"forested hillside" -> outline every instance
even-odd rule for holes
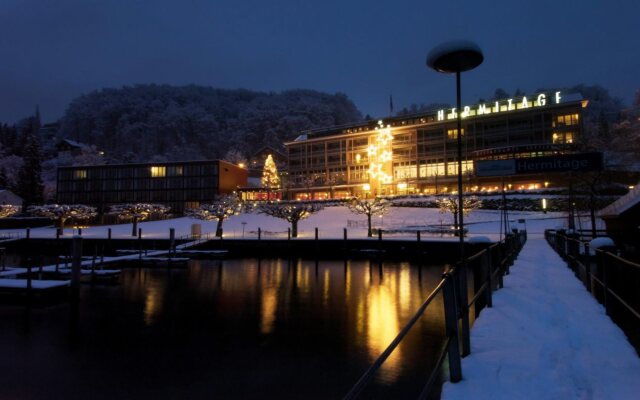
[[[197,86],[140,85],[118,89],[105,89],[84,95],[72,101],[61,121],[60,137],[70,138],[96,147],[104,151],[108,162],[136,162],[223,158],[229,151],[240,151],[245,157],[266,144],[277,148],[284,141],[291,140],[302,130],[360,121],[362,117],[353,102],[343,94],[327,94],[309,90],[294,90],[277,93],[268,93],[245,90],[226,90]]]

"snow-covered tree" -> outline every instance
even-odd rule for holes
[[[41,174],[42,172],[42,156],[39,142],[36,136],[30,133],[25,135],[24,142],[24,147],[22,150],[23,159],[24,163],[18,172],[18,179],[16,183],[17,194],[22,197],[25,205],[28,206],[35,203],[39,203],[43,201],[43,186]]]
[[[449,195],[447,196],[442,196],[437,199],[436,202],[441,213],[449,213],[453,214],[454,220],[454,225],[456,232],[459,232],[458,227],[458,215],[459,211],[458,202],[458,196],[454,195]],[[474,196],[465,196],[463,199],[463,214],[467,215],[473,210],[477,209],[482,206],[482,201]]]
[[[140,203],[130,203],[128,204],[123,204],[115,205],[111,207],[108,214],[115,215],[122,220],[132,220],[132,236],[137,236],[137,223],[147,219],[154,214],[159,216],[167,213],[171,209],[166,206],[158,204]]]
[[[14,205],[0,205],[0,218],[5,218],[15,214],[19,211],[19,207]]]
[[[269,189],[278,189],[280,186],[280,180],[276,166],[270,153],[266,158],[261,181],[262,187]]]
[[[258,205],[258,212],[266,215],[285,220],[291,224],[291,235],[295,238],[298,234],[298,222],[308,217],[313,214],[318,212],[323,208],[322,205],[315,203],[287,202],[271,202]]]
[[[349,210],[354,213],[367,216],[368,230],[368,237],[372,237],[372,216],[382,216],[387,213],[392,203],[383,198],[377,197],[373,200],[360,199],[355,196],[350,202],[348,206]]]
[[[235,194],[220,195],[212,202],[207,204],[203,204],[197,209],[193,209],[187,210],[187,216],[208,221],[213,220],[217,221],[216,232],[216,237],[221,237],[223,221],[230,217],[230,216],[239,214],[242,210],[243,204],[242,200]]]
[[[80,221],[86,220],[96,216],[96,208],[80,204],[70,205],[48,204],[50,205],[34,206],[28,207],[27,212],[33,215],[45,217],[50,219],[56,221],[58,231],[62,236],[64,232],[64,225],[67,220]]]

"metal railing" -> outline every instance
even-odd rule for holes
[[[572,236],[561,231],[548,230],[544,232],[546,240],[557,253],[566,261],[568,266],[581,281],[585,287],[605,308],[606,312],[612,319],[627,335],[640,355],[640,295],[638,291],[640,284],[640,264],[627,260],[611,252],[612,248],[607,247],[592,249],[589,243]]]
[[[469,320],[469,314],[473,308],[477,316],[484,306],[492,307],[492,291],[503,286],[502,277],[509,272],[509,268],[526,241],[526,230],[507,236],[503,241],[491,245],[461,262],[443,274],[442,278],[413,316],[388,346],[371,365],[344,397],[345,400],[356,399],[373,379],[376,373],[392,353],[400,344],[418,320],[422,317],[438,295],[442,293],[445,319],[445,339],[434,368],[431,373],[418,398],[425,399],[433,389],[445,360],[448,359],[449,379],[455,383],[462,379],[461,357],[470,354],[470,338],[469,325],[459,322],[465,318]],[[474,274],[471,300],[467,302],[465,294],[469,291],[466,276],[469,272]]]

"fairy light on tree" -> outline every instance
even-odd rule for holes
[[[369,173],[370,178],[377,181],[378,185],[383,184],[391,184],[393,180],[391,173],[390,175],[392,158],[392,147],[391,145],[393,138],[390,125],[384,126],[383,122],[379,121],[376,129],[377,133],[375,137],[375,142],[368,146],[367,151],[370,162]]]
[[[97,208],[79,204],[71,205],[47,204],[49,205],[35,206],[28,207],[28,212],[32,215],[48,218],[56,222],[57,228],[60,235],[63,235],[64,231],[65,222],[70,219],[77,222],[87,220],[96,216],[96,209]]]
[[[269,154],[265,161],[262,176],[261,183],[264,188],[273,189],[278,189],[280,186],[280,179],[276,165],[273,160],[272,155]]]
[[[208,204],[203,204],[197,209],[191,209],[187,211],[187,216],[207,221],[213,220],[217,221],[215,237],[222,237],[223,232],[222,229],[223,221],[234,215],[238,215],[242,211],[243,203],[241,199],[235,194],[220,195],[212,202]]]

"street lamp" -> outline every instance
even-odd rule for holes
[[[475,68],[483,62],[484,58],[480,49],[476,44],[466,41],[457,41],[442,44],[433,49],[429,54],[426,62],[428,66],[438,72],[445,73],[456,73],[456,97],[457,103],[456,107],[457,123],[457,147],[458,169],[457,173],[458,195],[458,215],[459,227],[458,232],[460,244],[460,260],[464,260],[464,243],[463,198],[462,171],[462,151],[461,104],[461,91],[460,76],[461,72],[467,71]]]

